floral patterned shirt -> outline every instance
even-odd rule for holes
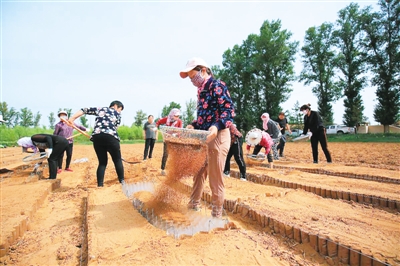
[[[88,108],[84,108],[80,109],[86,114],[91,115],[96,115],[95,124],[92,134],[92,136],[98,134],[102,133],[109,134],[113,136],[120,141],[117,131],[117,127],[121,124],[121,116],[119,112],[112,108],[106,107],[99,108],[97,107],[90,107]]]
[[[221,130],[227,128],[233,123],[233,119],[235,114],[234,106],[230,94],[226,85],[223,81],[217,80],[211,77],[205,84],[203,89],[198,91],[197,112],[197,120],[192,121],[192,126],[196,129],[204,130],[208,130],[212,126],[216,126],[218,130]]]

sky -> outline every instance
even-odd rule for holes
[[[313,26],[319,26],[324,22],[336,22],[337,12],[349,5],[350,1],[148,1],[1,1],[1,83],[0,100],[17,110],[27,107],[35,114],[39,112],[43,115],[39,125],[49,127],[48,115],[52,112],[57,113],[60,108],[72,109],[73,113],[84,107],[106,107],[114,100],[120,100],[125,106],[122,116],[122,125],[131,126],[138,110],[142,110],[147,115],[161,116],[162,108],[173,102],[179,103],[183,112],[188,101],[196,99],[196,89],[188,79],[181,79],[179,73],[191,57],[201,57],[210,65],[222,65],[222,56],[225,51],[241,44],[251,34],[257,34],[264,21],[281,20],[282,28],[293,33],[291,41],[299,41],[302,46],[306,30]],[[313,110],[318,110],[317,99],[311,92],[311,87],[295,81],[292,85],[293,90],[288,100],[281,104],[282,110],[291,110],[297,101],[301,104],[310,103]],[[364,115],[374,125],[373,109],[376,104],[375,87],[367,87],[361,92],[365,108]],[[343,99],[333,104],[334,123],[342,124],[344,111]],[[364,7],[370,5],[378,11],[377,1],[353,1]],[[299,54],[294,68],[298,76],[302,67]],[[89,123],[95,120],[93,116],[88,116]]]

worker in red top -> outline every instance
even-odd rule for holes
[[[166,117],[160,119],[156,122],[156,126],[154,130],[157,131],[158,126],[163,125],[171,127],[183,128],[183,123],[181,119],[179,118],[181,114],[180,110],[174,107]],[[161,175],[166,175],[165,168],[168,157],[167,146],[166,142],[164,140],[163,145],[163,153],[161,165]]]
[[[258,158],[265,159],[266,156],[272,170],[273,166],[273,162],[272,147],[274,143],[270,135],[266,132],[256,128],[253,129],[247,133],[246,137],[246,141],[247,145],[246,148],[248,156],[249,156],[250,151],[251,146],[255,146],[253,152],[250,156],[250,157],[255,159]],[[265,155],[260,153],[260,152],[262,148],[265,148]]]

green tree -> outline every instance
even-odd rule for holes
[[[54,112],[51,112],[49,116],[48,115],[50,129],[54,130],[55,128],[55,123],[56,121]]]
[[[380,12],[375,12],[371,13],[371,7],[365,8],[362,12],[362,23],[366,36],[364,40],[368,54],[368,59],[369,67],[373,75],[371,84],[377,87],[376,94],[378,102],[374,109],[374,119],[384,125],[384,132],[389,133],[389,125],[394,124],[399,117],[400,109],[400,51],[400,0],[379,0]]]
[[[182,120],[185,126],[192,123],[192,122],[195,118],[195,114],[197,106],[196,101],[192,99],[190,99],[189,102],[186,102],[186,108],[185,112],[183,112],[182,116]]]
[[[260,35],[256,42],[256,55],[254,63],[254,68],[257,75],[257,85],[254,95],[258,96],[255,100],[256,109],[258,118],[263,112],[268,112],[271,117],[277,117],[281,109],[280,104],[286,101],[292,91],[291,84],[296,78],[294,70],[294,62],[299,43],[296,41],[290,41],[292,33],[286,30],[282,30],[281,20],[271,22],[265,21],[260,30]]]
[[[33,127],[39,127],[39,123],[42,116],[40,113],[41,112],[37,112],[33,117]]]
[[[253,127],[261,124],[260,115],[265,112],[269,112],[271,116],[277,116],[281,109],[278,105],[287,100],[291,91],[291,82],[295,80],[294,63],[298,45],[297,41],[290,41],[292,34],[286,30],[282,30],[280,20],[271,22],[265,21],[261,27],[259,35],[253,34],[249,35],[241,46],[235,45],[232,49],[228,49],[223,56],[223,70],[216,67],[214,69],[220,79],[226,82],[234,104],[236,115],[234,121],[237,125],[238,129],[242,131],[248,131]]]
[[[12,106],[9,110],[8,108],[8,104],[5,102],[0,102],[0,112],[3,117],[4,120],[8,121],[6,124],[7,127],[16,127],[15,120],[18,119],[18,112]]]
[[[182,111],[181,109],[181,105],[177,103],[173,102],[172,102],[168,105],[170,106],[164,106],[162,110],[161,116],[164,117],[168,115],[173,108],[176,108]]]
[[[19,114],[18,117],[20,120],[19,125],[23,127],[30,127],[34,125],[33,116],[33,115],[32,111],[25,107],[21,109]]]
[[[256,52],[256,41],[258,36],[251,33],[241,46],[236,45],[232,48],[224,52],[222,64],[224,68],[222,69],[217,66],[213,67],[213,71],[216,77],[217,77],[226,83],[231,97],[234,104],[235,112],[234,122],[239,130],[246,130],[252,127],[257,119],[253,114],[256,112],[252,100],[254,96],[252,92],[254,89],[256,77],[254,71],[254,65],[253,63]]]
[[[336,22],[337,28],[333,33],[334,45],[339,48],[339,52],[337,60],[337,64],[343,76],[339,77],[338,86],[345,96],[344,103],[345,108],[342,122],[348,126],[354,126],[358,123],[362,122],[364,108],[362,98],[360,92],[366,84],[366,77],[362,75],[366,72],[366,59],[363,47],[363,34],[361,22],[361,14],[359,9],[359,5],[355,3],[352,3],[348,6],[338,12],[339,17]]]
[[[147,119],[147,115],[142,110],[138,110],[136,113],[134,124],[134,125],[139,127],[143,126],[144,123]]]
[[[301,108],[299,101],[296,101],[296,102],[291,110],[291,112],[289,112],[288,118],[289,124],[294,124],[299,126],[303,124],[303,116],[300,112],[300,106]]]
[[[89,127],[88,124],[88,118],[87,120],[86,115],[84,115],[80,117],[80,122],[83,127],[87,128]]]
[[[300,81],[303,81],[305,85],[316,84],[312,87],[312,91],[318,100],[318,110],[325,124],[329,124],[333,123],[332,103],[340,98],[341,91],[337,81],[334,80],[336,75],[335,71],[336,65],[336,54],[334,50],[332,34],[333,30],[333,25],[330,23],[324,23],[318,27],[311,27],[307,30],[303,47],[301,48],[302,54],[303,69],[300,75]]]
[[[58,112],[63,111],[67,112],[67,116],[70,117],[72,114],[72,109],[70,108],[59,108],[57,114],[58,116]]]

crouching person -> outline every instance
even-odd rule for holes
[[[246,148],[248,156],[250,152],[250,147],[254,146],[254,149],[252,155],[251,153],[251,157],[255,159],[258,157],[265,158],[265,156],[261,154],[259,154],[262,148],[265,148],[265,154],[267,158],[270,165],[270,168],[273,169],[273,162],[272,147],[274,143],[270,135],[266,132],[256,128],[248,132],[246,136],[246,141],[247,145]]]
[[[65,137],[47,134],[36,134],[31,137],[32,144],[38,148],[40,152],[46,151],[47,159],[49,167],[49,177],[43,179],[56,179],[57,175],[58,161],[61,156],[69,145],[68,141]]]

